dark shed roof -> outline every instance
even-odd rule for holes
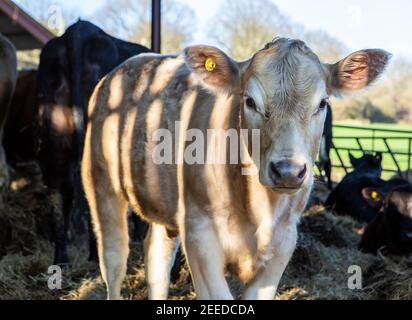
[[[54,37],[54,34],[44,27],[11,0],[0,0],[0,32],[5,36],[16,46],[17,50],[25,50],[38,49],[42,48],[44,44]]]

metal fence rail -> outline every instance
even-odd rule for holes
[[[343,151],[348,152],[358,151],[364,153],[371,153],[380,152],[384,155],[389,155],[393,164],[396,169],[389,168],[383,165],[383,171],[388,172],[397,173],[404,178],[412,178],[412,131],[371,128],[343,125],[334,125],[333,127],[337,129],[346,129],[359,131],[359,136],[345,135],[334,136],[333,139],[332,148],[336,154],[338,163],[332,163],[333,168],[343,168],[347,174],[352,165],[347,165],[343,160]],[[391,141],[401,141],[403,146],[402,150],[397,150],[391,146]],[[342,140],[353,140],[348,146],[337,146],[338,142]],[[405,165],[402,164],[399,158],[400,156],[407,159]],[[376,147],[379,142],[384,148],[384,149]],[[368,146],[366,146],[366,142],[368,142]]]

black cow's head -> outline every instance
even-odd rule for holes
[[[379,152],[377,152],[376,155],[368,154],[364,154],[361,158],[357,159],[350,152],[349,155],[350,161],[354,169],[354,171],[362,173],[362,176],[375,177],[380,177],[382,172],[382,154]]]
[[[370,206],[376,208],[380,208],[382,213],[387,215],[387,220],[391,220],[391,222],[396,223],[399,228],[398,230],[392,230],[395,232],[399,232],[400,239],[412,241],[412,185],[405,180],[397,179],[395,180],[389,181],[381,187],[377,188],[366,188],[362,190],[362,194]]]

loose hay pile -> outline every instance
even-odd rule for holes
[[[412,256],[400,258],[368,255],[357,251],[357,245],[363,227],[348,218],[337,217],[317,205],[313,205],[302,218],[297,248],[281,282],[277,299],[412,299]],[[5,206],[0,213],[0,299],[105,299],[105,288],[99,275],[98,266],[87,261],[88,252],[86,246],[85,236],[72,236],[74,244],[70,246],[71,267],[63,271],[63,290],[48,290],[47,283],[49,276],[47,272],[53,258],[53,247],[48,240],[50,232],[48,228],[50,219],[48,207],[42,190],[12,191],[5,201]],[[128,299],[147,299],[147,291],[144,280],[144,271],[141,244],[131,244],[128,275],[123,286],[123,296]],[[170,292],[172,299],[195,299],[187,266],[180,271],[180,277],[172,284]],[[363,290],[348,290],[348,268],[352,265],[361,266],[363,273]],[[231,277],[228,282],[235,293],[240,293],[242,285]]]

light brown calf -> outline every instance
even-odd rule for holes
[[[145,243],[145,263],[150,299],[164,299],[168,297],[169,275],[179,237],[187,258],[198,299],[233,299],[224,275],[227,269],[234,271],[247,286],[243,299],[273,299],[282,274],[294,250],[297,234],[296,225],[305,206],[313,183],[313,166],[319,147],[329,97],[363,89],[379,76],[388,62],[389,55],[381,50],[360,51],[333,65],[322,64],[314,53],[301,41],[280,38],[273,41],[247,61],[239,63],[231,59],[218,49],[205,46],[188,47],[180,56],[143,55],[130,59],[102,80],[96,89],[89,105],[89,117],[82,168],[83,182],[91,210],[99,246],[101,272],[108,288],[108,299],[119,299],[128,255],[127,209],[129,205],[151,224]],[[233,155],[229,146],[218,139],[208,140],[205,148],[193,148],[193,144],[200,142],[210,129],[222,129],[239,134],[239,148],[233,152],[244,156],[241,163],[201,162],[203,150],[205,160],[211,153],[222,151],[229,161]],[[254,157],[253,133],[242,137],[241,129],[260,130],[260,152]],[[158,164],[161,157],[172,159],[172,163]],[[159,145],[165,148],[159,152]]]
[[[17,65],[16,50],[12,43],[0,33],[0,143],[0,195],[5,187],[7,187],[9,177],[5,152],[2,145],[4,128],[8,115],[11,100],[13,96],[17,79]]]

